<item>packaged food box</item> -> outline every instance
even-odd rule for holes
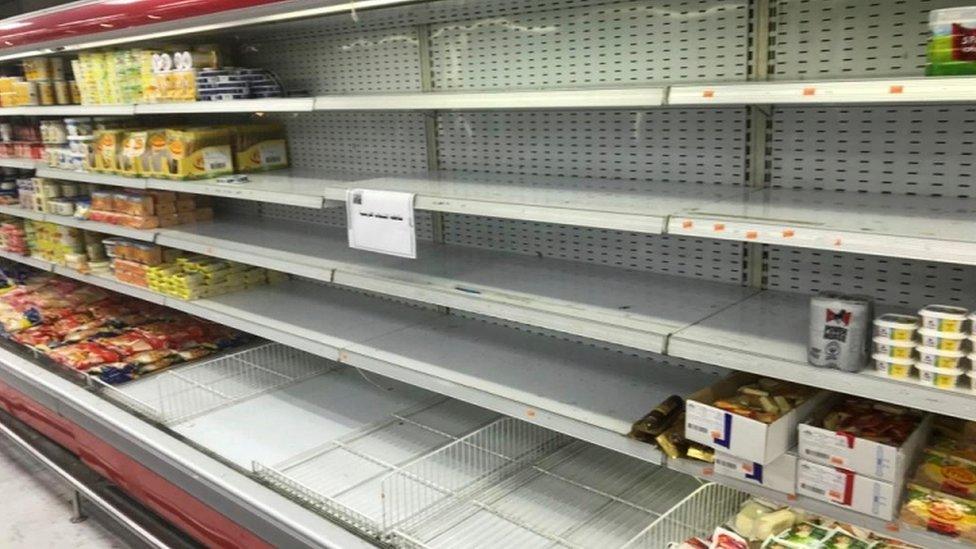
[[[957,7],[953,8],[932,10],[929,16],[929,24],[931,35],[927,50],[928,64],[925,73],[930,76],[961,75],[976,74],[976,7]]]
[[[197,128],[182,130],[166,130],[168,154],[165,176],[175,179],[199,179],[210,178],[233,173],[233,158],[230,133],[228,128]]]
[[[287,145],[284,127],[279,124],[253,124],[234,127],[235,141],[235,155],[237,171],[243,173],[287,168],[289,164]]]
[[[873,478],[858,474],[851,471],[809,461],[801,457],[797,463],[796,490],[797,494],[822,501],[885,520],[892,520],[896,513],[903,480],[899,479],[894,483]]]
[[[760,485],[784,494],[795,494],[797,455],[795,449],[780,456],[767,464],[761,464],[716,451],[713,467],[715,474],[740,480],[748,483]]]
[[[915,484],[950,495],[970,499],[976,498],[976,463],[971,461],[936,450],[926,449],[923,453],[913,479]]]
[[[125,133],[121,156],[121,171],[124,175],[148,177],[165,175],[164,166],[167,157],[166,140],[166,129],[151,129],[147,130],[130,131]]]
[[[798,452],[800,458],[813,462],[842,468],[867,476],[891,482],[904,477],[910,462],[924,444],[930,430],[931,417],[907,408],[849,396],[836,396],[798,426]]]
[[[104,173],[121,173],[121,167],[120,160],[122,152],[122,142],[124,138],[124,131],[116,129],[100,129],[94,131],[95,137],[94,141],[95,145],[94,165],[88,166],[89,170]]]
[[[901,509],[899,517],[904,524],[935,533],[963,540],[970,543],[976,542],[976,505],[971,501],[942,494],[914,484],[909,484],[905,501]]]
[[[768,464],[796,445],[798,424],[829,397],[829,393],[817,389],[736,371],[718,383],[690,395],[686,401],[686,438],[727,454],[761,464]]]

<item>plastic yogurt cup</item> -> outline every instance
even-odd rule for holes
[[[974,312],[967,316],[970,321],[970,325],[972,334],[976,336],[976,312]]]
[[[873,344],[874,354],[897,358],[912,358],[915,347],[914,341],[910,340],[895,340],[879,337],[873,337]]]
[[[944,389],[950,389],[955,387],[957,383],[957,378],[965,372],[960,368],[950,369],[938,368],[919,363],[916,363],[916,367],[919,371],[919,378],[922,384]]]
[[[918,314],[921,316],[921,327],[932,330],[943,332],[963,332],[969,311],[963,308],[953,306],[941,305],[930,305],[921,309]]]
[[[900,358],[892,357],[881,354],[874,354],[873,357],[875,368],[878,372],[894,379],[908,379],[916,362],[910,358]]]
[[[926,347],[948,351],[962,351],[963,344],[967,337],[966,334],[958,332],[940,332],[922,328],[918,330],[920,338],[920,347]]]
[[[953,369],[958,368],[960,360],[966,355],[960,351],[953,351],[941,350],[929,347],[918,347],[918,364],[926,365],[943,369]]]
[[[876,318],[873,322],[874,328],[874,336],[899,341],[909,341],[913,340],[915,332],[919,325],[919,320],[916,316],[897,314],[886,314]]]

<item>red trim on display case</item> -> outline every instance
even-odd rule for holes
[[[245,528],[239,525],[114,447],[60,415],[42,406],[6,384],[0,381],[0,405],[17,418],[77,455],[83,462],[99,474],[116,484],[133,498],[154,511],[162,517],[208,547],[237,548],[269,548],[273,547]]]
[[[256,7],[281,2],[286,0],[94,0],[89,2],[77,2],[61,7],[0,21],[0,49],[23,46],[60,39],[92,36],[96,38],[99,33],[129,29],[160,23],[172,22],[187,18],[209,15],[225,11]]]

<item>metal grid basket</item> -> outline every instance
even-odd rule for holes
[[[705,537],[711,534],[716,526],[723,524],[736,513],[743,502],[749,498],[748,494],[718,484],[710,483],[700,487],[675,506],[672,510],[657,519],[638,535],[625,545],[622,549],[660,549],[668,547],[670,543],[679,543],[695,536]]]
[[[271,343],[206,360],[182,367],[171,368],[157,374],[119,386],[106,384],[96,379],[96,383],[102,387],[103,394],[160,423],[171,426],[202,414],[267,392],[290,384],[332,371],[339,367],[337,363],[279,344]]]
[[[266,483],[292,498],[326,515],[339,520],[370,535],[379,536],[382,532],[383,494],[380,486],[385,476],[445,445],[449,444],[497,419],[497,414],[459,401],[439,397],[420,405],[392,414],[384,420],[364,427],[272,466],[253,462],[253,472]]]
[[[621,546],[701,484],[696,479],[599,447],[574,440],[507,417],[388,476],[383,483],[384,521],[390,541],[401,547],[431,548],[450,547],[555,547],[576,548]]]

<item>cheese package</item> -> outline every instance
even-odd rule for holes
[[[122,151],[122,143],[124,139],[125,131],[117,129],[101,129],[94,132],[95,137],[94,139],[95,145],[94,164],[88,166],[89,171],[108,173],[113,173],[120,172],[121,168],[120,160]]]
[[[166,131],[168,159],[165,165],[165,176],[174,179],[199,179],[210,178],[233,173],[233,160],[230,131],[226,128],[192,128],[182,130],[170,129]]]
[[[237,171],[243,173],[288,168],[288,155],[285,131],[282,125],[278,124],[252,124],[234,127],[235,143],[235,156]]]

